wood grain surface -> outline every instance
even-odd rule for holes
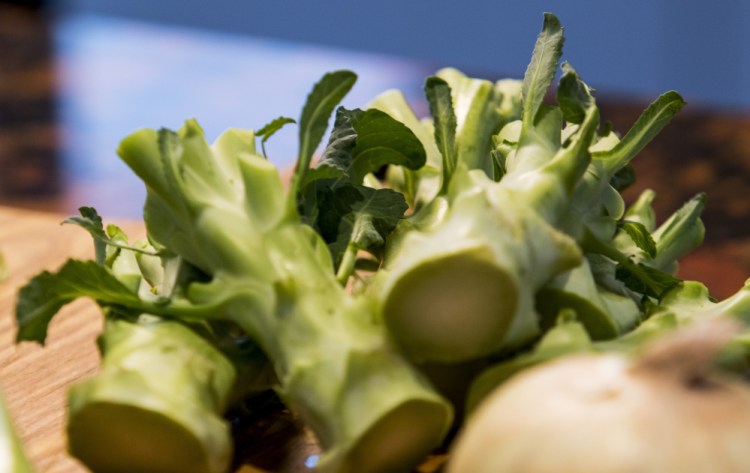
[[[15,344],[16,329],[14,311],[18,290],[33,276],[44,270],[54,271],[69,258],[93,258],[93,244],[89,234],[75,225],[61,225],[62,215],[0,206],[0,249],[8,265],[9,278],[0,283],[0,385],[11,417],[31,461],[39,473],[87,473],[87,469],[66,453],[65,418],[67,391],[72,384],[97,372],[99,361],[96,339],[102,328],[102,317],[96,305],[91,300],[78,300],[63,308],[50,325],[45,346],[27,342]],[[300,473],[313,471],[305,466],[307,458],[318,451],[312,433],[301,427],[286,411],[280,410],[255,418],[235,418],[232,422],[236,450],[233,470],[237,473]],[[444,462],[444,456],[439,455],[430,458],[417,469],[417,473],[434,473]],[[115,221],[132,238],[142,238],[145,234],[141,223]]]
[[[64,419],[67,388],[74,382],[95,372],[99,363],[95,340],[102,327],[101,316],[96,306],[89,300],[79,300],[66,307],[53,321],[50,327],[48,340],[45,346],[31,343],[15,344],[16,329],[13,315],[17,291],[32,276],[43,270],[56,270],[68,257],[88,258],[93,256],[93,244],[88,234],[77,226],[60,224],[63,218],[59,215],[0,207],[0,249],[8,265],[9,278],[0,283],[0,381],[9,412],[30,458],[40,473],[79,473],[87,470],[65,453]],[[134,237],[143,233],[139,225],[124,223],[123,228]]]

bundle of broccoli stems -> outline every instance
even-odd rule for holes
[[[101,372],[70,390],[68,430],[70,452],[94,471],[226,472],[233,456],[226,410],[253,393],[271,389],[317,437],[322,453],[316,469],[323,472],[408,472],[434,450],[488,392],[521,369],[571,352],[605,350],[635,351],[646,341],[704,317],[731,317],[750,323],[750,285],[720,303],[711,298],[703,284],[674,277],[678,259],[702,242],[704,196],[694,197],[660,226],[655,222],[652,191],[646,191],[627,210],[619,192],[634,180],[630,162],[684,104],[675,91],[658,97],[623,137],[601,123],[592,90],[564,63],[553,106],[544,101],[558,70],[564,38],[558,19],[547,13],[524,79],[489,82],[447,68],[425,82],[431,117],[419,120],[398,90],[384,93],[363,110],[336,107],[357,79],[348,70],[326,74],[312,89],[299,120],[299,159],[287,188],[261,146],[280,128],[295,120],[281,117],[256,132],[231,128],[210,145],[196,121],[187,121],[179,131],[143,129],[122,140],[118,154],[147,186],[144,216],[149,240],[131,243],[117,226],[105,226],[92,208],[68,220],[86,228],[94,237],[97,258],[91,261],[70,260],[55,273],[43,272],[21,290],[17,310],[18,340],[44,341],[49,320],[64,305],[78,297],[92,297],[104,310],[106,325],[100,340]],[[723,360],[730,369],[745,366],[748,343],[743,331],[727,349]],[[329,141],[315,167],[310,163],[336,108]]]

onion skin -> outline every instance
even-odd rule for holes
[[[740,380],[709,373],[697,375],[695,370],[669,370],[669,364],[635,362],[618,354],[573,356],[534,368],[515,377],[492,393],[477,409],[456,441],[446,473],[671,473],[737,473],[750,471],[750,387]]]

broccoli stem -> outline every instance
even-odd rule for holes
[[[538,335],[539,329],[534,307],[534,293],[547,279],[580,263],[581,254],[574,242],[541,219],[533,208],[514,198],[518,195],[496,183],[479,171],[469,175],[476,184],[455,198],[441,221],[424,230],[416,229],[394,235],[390,253],[386,254],[385,269],[373,287],[382,301],[380,315],[392,336],[409,357],[419,362],[432,361],[456,363],[517,347]],[[476,219],[477,214],[487,218]]]
[[[184,310],[185,300],[175,313],[190,319],[228,320],[245,330],[269,358],[278,376],[280,396],[316,434],[324,450],[318,468],[320,472],[408,471],[441,442],[452,422],[452,408],[411,365],[389,347],[382,327],[374,322],[374,302],[363,296],[358,299],[346,293],[334,276],[330,257],[320,236],[302,223],[298,215],[285,212],[287,199],[275,167],[256,153],[251,136],[234,133],[224,134],[211,149],[196,124],[188,122],[181,133],[140,131],[122,141],[120,155],[146,183],[148,191],[145,218],[150,237],[194,265],[210,278],[209,283],[193,282],[185,294],[192,311]],[[153,169],[153,162],[162,162],[160,169]],[[254,184],[264,181],[262,190]]]
[[[306,232],[295,222],[288,222],[264,237],[265,254],[269,256],[269,271],[276,274],[272,292],[248,292],[237,282],[237,293],[222,302],[224,313],[253,336],[274,364],[279,381],[278,390],[282,398],[316,434],[324,451],[318,465],[318,471],[349,472],[408,471],[441,442],[451,424],[452,410],[448,403],[436,394],[428,382],[387,344],[381,327],[375,323],[371,300],[349,296],[325,267],[317,264]],[[215,284],[226,286],[234,284],[219,276]],[[248,307],[259,308],[250,314]],[[273,307],[267,312],[261,307]]]
[[[227,471],[232,457],[232,443],[229,426],[222,416],[234,394],[237,378],[237,369],[219,350],[181,323],[170,321],[154,321],[140,324],[110,319],[99,341],[102,358],[101,373],[75,386],[69,392],[69,419],[67,428],[70,452],[94,471],[108,473],[129,471],[166,473],[170,472],[221,473]]]
[[[599,112],[585,87],[571,69],[565,74],[570,94],[582,92],[569,98],[581,109],[580,124],[564,145],[561,140],[562,110],[541,103],[554,76],[563,41],[559,22],[548,14],[522,88],[526,91],[520,130],[508,123],[509,129],[495,137],[500,146],[510,146],[502,179],[495,183],[476,155],[489,159],[491,151],[485,147],[496,131],[491,124],[503,122],[499,118],[480,125],[480,118],[488,114],[487,105],[499,99],[484,83],[446,75],[457,89],[465,88],[472,100],[457,108],[455,132],[465,154],[451,177],[450,184],[439,197],[448,200],[448,208],[439,221],[430,218],[430,226],[420,225],[422,211],[429,210],[429,205],[413,215],[409,231],[395,231],[388,243],[382,276],[373,286],[383,300],[380,315],[392,336],[412,360],[457,363],[518,348],[538,336],[540,332],[534,305],[534,293],[551,278],[580,264],[582,255],[574,240],[558,230],[561,218],[567,211],[575,187],[590,163],[589,147],[599,125]],[[450,128],[455,117],[445,113],[448,118],[434,117],[445,128]],[[452,136],[444,131],[439,137]],[[450,161],[444,154],[444,166]]]

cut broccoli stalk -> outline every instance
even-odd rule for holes
[[[125,233],[111,224],[105,229],[95,209],[81,208],[81,217],[70,217],[66,222],[79,224],[93,234],[97,248],[97,261],[69,261],[56,273],[43,272],[21,290],[17,310],[20,340],[44,341],[47,323],[62,306],[78,297],[90,297],[96,300],[105,312],[105,329],[99,340],[103,368],[102,372],[72,388],[70,394],[68,428],[70,452],[95,471],[178,471],[224,472],[230,465],[232,447],[228,424],[222,417],[228,405],[255,391],[271,389],[274,380],[267,360],[257,348],[236,334],[232,326],[225,323],[196,323],[191,327],[139,313],[152,310],[158,312],[166,301],[184,291],[183,284],[199,274],[178,257],[165,254],[158,256],[154,248],[142,241],[130,247]]]
[[[472,113],[451,116],[451,94],[442,91],[446,86],[437,79],[427,82],[427,92],[435,122],[435,139],[443,155],[445,180],[450,182],[442,195],[416,213],[391,236],[383,267],[372,286],[383,301],[379,313],[391,336],[408,356],[416,361],[456,363],[521,346],[539,336],[538,316],[534,307],[534,294],[551,278],[580,264],[582,255],[578,246],[572,239],[555,228],[566,207],[575,186],[589,163],[588,149],[598,126],[598,111],[590,95],[579,93],[587,90],[572,69],[566,70],[563,82],[565,94],[583,110],[580,124],[564,145],[561,141],[561,111],[542,105],[541,100],[553,78],[563,41],[559,22],[548,14],[522,88],[526,94],[520,129],[511,123],[504,127],[518,131],[518,137],[501,131],[498,140],[504,144],[513,139],[512,152],[505,157],[505,173],[497,183],[474,158],[464,160],[458,150],[480,148],[457,144],[465,140],[483,143],[491,128],[470,128]],[[445,166],[455,160],[455,171],[447,174]]]
[[[101,371],[94,377],[72,387],[69,394],[69,409],[67,429],[69,452],[93,471],[114,473],[130,471],[162,473],[172,472],[219,473],[227,471],[232,459],[232,443],[229,426],[222,416],[234,390],[237,374],[235,368],[219,350],[181,323],[157,320],[144,323],[134,323],[122,320],[108,320],[99,341],[102,358]]]
[[[0,395],[0,471],[10,473],[34,473],[34,469],[25,453],[22,443],[17,434],[5,405],[4,398]]]
[[[423,232],[414,230],[406,233],[397,253],[387,258],[382,283],[383,303],[381,313],[390,333],[409,356],[418,361],[459,362],[489,354],[504,348],[510,348],[535,337],[539,330],[534,309],[534,293],[549,277],[579,264],[581,255],[576,245],[541,219],[534,210],[521,204],[514,194],[501,188],[493,189],[477,187],[475,192],[465,193],[453,201],[447,215],[436,228]],[[495,183],[481,173],[474,177],[494,187]],[[475,215],[488,215],[478,220]]]
[[[71,388],[69,395],[68,436],[70,453],[94,471],[193,472],[221,473],[227,470],[232,458],[232,441],[228,424],[222,416],[229,405],[252,391],[270,389],[272,380],[268,375],[268,361],[258,350],[232,336],[230,330],[220,324],[198,324],[191,328],[179,323],[144,314],[137,317],[121,305],[112,303],[112,296],[128,298],[158,307],[159,301],[181,291],[180,280],[192,271],[177,258],[153,256],[151,247],[139,243],[129,248],[126,236],[116,227],[109,225],[107,244],[101,252],[103,265],[92,264],[100,274],[92,278],[99,284],[114,289],[110,294],[80,292],[70,296],[91,296],[98,300],[105,313],[105,328],[99,339],[102,367],[98,374]],[[48,291],[40,302],[53,301],[52,294],[73,275],[64,269],[46,281]],[[83,209],[77,222],[99,234],[101,222],[93,209]],[[44,284],[44,277],[38,277],[29,285]],[[77,263],[69,263],[68,268],[75,268]]]
[[[388,346],[381,328],[373,321],[373,301],[348,295],[333,275],[330,255],[320,236],[304,225],[285,199],[296,199],[296,195],[286,196],[276,168],[256,152],[252,133],[233,130],[224,133],[211,148],[196,123],[189,121],[180,132],[142,130],[124,139],[119,149],[120,156],[145,182],[148,192],[144,215],[150,237],[200,269],[211,281],[191,284],[184,299],[172,300],[162,312],[188,320],[227,320],[244,329],[272,361],[279,381],[278,391],[285,402],[312,428],[324,450],[317,469],[327,472],[371,471],[408,471],[432,449],[439,445],[451,424],[452,409],[411,366]]]

